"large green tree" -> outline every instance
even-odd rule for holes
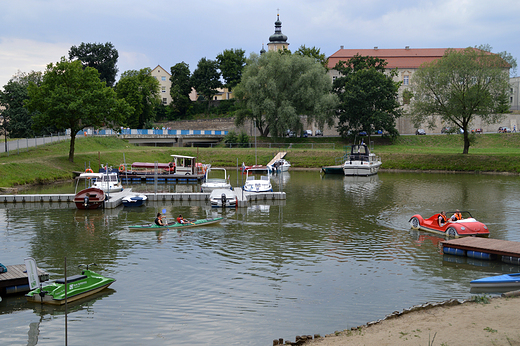
[[[116,85],[115,89],[118,97],[125,100],[129,105],[133,107],[133,111],[127,119],[126,125],[132,128],[149,128],[155,119],[155,115],[156,108],[160,103],[160,88],[159,81],[151,75],[151,68],[145,68],[140,70],[129,70],[124,72]]]
[[[0,127],[4,135],[6,142],[8,137],[15,138],[33,137],[35,133],[32,128],[32,118],[33,114],[28,111],[24,106],[24,102],[28,97],[28,93],[27,89],[30,81],[38,85],[42,83],[42,73],[33,71],[29,73],[24,73],[19,71],[15,76],[13,76],[0,92],[0,113],[3,119],[0,123]]]
[[[314,59],[318,62],[321,63],[328,71],[328,59],[325,54],[320,52],[320,49],[315,47],[309,48],[304,45],[301,45],[299,49],[294,52],[294,54],[298,55],[307,56]]]
[[[509,65],[499,55],[472,48],[461,50],[448,49],[442,58],[424,64],[413,74],[412,85],[414,96],[412,103],[412,119],[416,126],[426,122],[429,128],[434,128],[438,119],[445,123],[462,129],[464,140],[463,154],[468,154],[471,143],[470,138],[470,125],[475,117],[479,117],[486,123],[494,123],[503,118],[503,113],[509,111],[508,94],[510,88],[509,79]]]
[[[108,42],[104,44],[100,43],[82,43],[78,46],[72,46],[69,51],[69,59],[72,60],[76,59],[80,60],[84,67],[92,67],[98,70],[101,80],[106,82],[107,86],[113,87],[115,82],[118,69],[116,65],[118,58],[118,52],[115,48],[112,43]]]
[[[223,86],[220,80],[220,74],[218,70],[218,64],[216,61],[204,58],[201,58],[198,63],[196,68],[193,73],[191,78],[191,82],[196,91],[204,97],[208,103],[208,112],[209,110],[210,102],[213,98],[213,96],[217,94],[219,88]]]
[[[73,162],[74,158],[75,140],[77,132],[86,127],[98,127],[102,126],[113,127],[118,127],[129,113],[130,108],[124,100],[118,100],[114,90],[99,79],[99,73],[96,69],[89,67],[84,68],[79,61],[67,61],[64,56],[57,64],[50,63],[47,67],[40,86],[31,81],[28,87],[28,98],[26,106],[30,112],[38,112],[33,116],[34,128],[39,129],[54,125],[60,132],[70,128],[70,140],[69,161]]]
[[[171,85],[170,92],[172,99],[173,106],[176,111],[178,116],[182,117],[186,116],[189,110],[192,106],[192,102],[189,96],[191,92],[192,88],[191,79],[191,74],[188,63],[182,62],[171,67],[171,78],[170,76]]]
[[[306,115],[308,123],[317,122],[319,127],[323,127],[325,123],[332,127],[337,103],[337,96],[330,93],[332,84],[330,78],[321,64],[313,59],[305,56],[277,52],[271,51],[259,56],[253,53],[248,60],[241,81],[235,89],[235,97],[241,101],[242,108],[237,112],[236,121],[237,125],[242,125],[247,118],[253,121],[262,136],[281,136],[288,129],[300,131],[304,128],[300,116]]]
[[[341,74],[333,83],[335,92],[340,100],[338,111],[338,131],[344,137],[351,133],[356,134],[360,131],[365,131],[369,136],[377,131],[381,130],[393,137],[398,136],[398,132],[396,128],[396,119],[401,116],[400,106],[397,99],[400,82],[395,82],[393,78],[397,75],[397,70],[386,71],[387,62],[383,59],[375,57],[357,55],[345,62],[340,60],[334,68]]]
[[[224,87],[228,88],[231,91],[240,81],[242,76],[242,72],[244,68],[246,60],[245,55],[245,51],[241,49],[228,49],[219,54],[216,58],[218,65],[218,67],[225,82]]]

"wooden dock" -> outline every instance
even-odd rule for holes
[[[0,295],[26,292],[30,292],[29,286],[28,277],[25,264],[21,264],[17,265],[6,265],[7,272],[3,273],[0,273]],[[39,278],[41,282],[49,280],[49,274],[39,268],[37,268]]]
[[[476,237],[464,237],[441,242],[444,254],[449,254],[491,260],[499,260],[506,263],[520,265],[520,242],[510,241],[495,239]]]

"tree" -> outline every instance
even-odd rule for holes
[[[76,57],[81,62],[84,67],[92,67],[98,70],[101,80],[106,82],[107,86],[113,87],[115,82],[118,69],[116,65],[118,58],[118,52],[110,42],[104,44],[98,43],[81,43],[78,47],[72,46],[69,51],[69,59],[73,61]]]
[[[315,59],[315,61],[320,63],[321,64],[328,70],[328,59],[324,53],[320,53],[320,49],[315,47],[309,48],[308,49],[305,45],[301,45],[299,49],[294,52],[294,54],[299,55],[306,56]]]
[[[96,69],[89,67],[84,68],[78,60],[71,62],[62,57],[59,63],[47,65],[41,85],[30,82],[28,89],[28,99],[25,105],[30,112],[39,112],[33,118],[34,123],[33,128],[38,129],[51,125],[62,131],[70,129],[71,140],[68,160],[73,163],[75,144],[76,133],[86,127],[99,127],[103,125],[110,127],[115,127],[119,125],[129,112],[129,105],[123,100],[118,100],[113,89],[105,86],[105,82],[100,82],[99,73]]]
[[[509,53],[507,51],[496,53],[505,61],[510,65],[510,75],[511,77],[515,77],[517,72],[517,62],[515,58]],[[477,49],[491,53],[493,48],[488,44],[483,44],[485,45],[475,46],[476,50]]]
[[[231,91],[240,81],[242,76],[242,72],[244,68],[246,60],[245,55],[245,51],[241,49],[228,49],[230,50],[225,50],[216,57],[218,63],[218,67],[225,82],[224,87],[228,88]]]
[[[0,126],[5,137],[5,141],[7,141],[7,137],[16,138],[33,137],[35,134],[32,128],[32,118],[33,114],[28,111],[24,106],[24,102],[28,97],[27,87],[30,81],[38,85],[42,83],[42,73],[33,71],[29,73],[23,73],[20,71],[4,86],[4,90],[0,92],[0,111],[2,118]]]
[[[172,98],[173,107],[177,110],[179,116],[183,117],[186,116],[189,110],[192,106],[192,102],[189,96],[191,92],[192,88],[191,81],[191,73],[189,69],[189,65],[185,62],[181,62],[171,67],[171,75],[170,79],[171,83],[170,93]]]
[[[152,76],[150,67],[139,70],[128,70],[123,73],[115,88],[118,98],[125,99],[128,104],[133,107],[133,110],[127,119],[126,125],[132,128],[148,128],[155,119],[155,112],[156,106],[160,104],[160,88],[159,81]]]
[[[338,95],[340,102],[338,113],[339,118],[338,131],[344,138],[351,133],[356,134],[360,131],[365,131],[369,136],[379,130],[383,130],[393,137],[399,136],[396,127],[396,119],[401,116],[400,106],[397,100],[397,96],[400,83],[393,80],[397,73],[396,69],[385,74],[387,62],[382,58],[356,55],[346,62],[341,61],[333,68],[340,72],[340,76],[333,83],[334,92]]]
[[[473,48],[467,48],[463,50],[448,49],[442,58],[422,65],[418,71],[413,74],[412,85],[415,97],[412,103],[412,120],[416,125],[427,121],[429,128],[433,128],[436,120],[440,118],[443,122],[463,130],[464,143],[463,154],[468,154],[470,145],[470,125],[474,118],[478,116],[487,124],[498,122],[508,110],[509,75],[508,71],[509,65],[498,55]]]
[[[265,137],[271,134],[278,137],[284,134],[288,128],[299,132],[304,128],[300,116],[306,114],[308,123],[316,121],[321,128],[326,122],[329,126],[333,125],[334,112],[337,102],[337,96],[330,93],[331,89],[331,81],[322,65],[309,57],[282,53],[271,51],[259,56],[253,53],[247,62],[241,81],[235,89],[235,96],[240,102],[242,108],[236,112],[236,125],[242,125],[248,118],[254,123],[261,135]]]
[[[198,63],[196,68],[192,75],[191,80],[192,85],[196,90],[200,94],[208,101],[208,110],[209,112],[210,101],[212,100],[213,96],[217,94],[217,89],[223,86],[220,80],[220,74],[218,71],[218,64],[216,61],[207,59],[205,58],[201,58]]]

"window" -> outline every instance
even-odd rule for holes
[[[161,90],[164,94],[166,92],[166,88],[164,85],[162,88],[161,86]]]
[[[163,98],[162,101],[162,102],[165,106],[167,103],[167,98]]]
[[[166,77],[164,76],[162,76],[161,79],[162,81],[166,81]]]
[[[409,85],[409,76],[407,75],[406,74],[403,78],[403,85]]]

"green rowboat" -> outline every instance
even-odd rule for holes
[[[138,225],[128,226],[130,231],[148,231],[153,230],[176,229],[182,229],[210,225],[219,223],[224,218],[221,217],[217,218],[201,219],[183,224],[179,223],[175,223],[164,226],[160,226],[155,224]]]

